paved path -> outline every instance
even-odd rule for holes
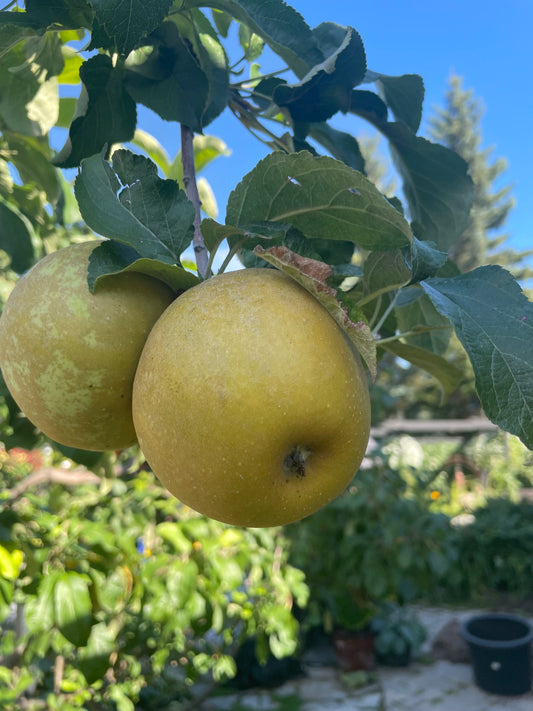
[[[415,662],[406,668],[393,668],[379,667],[377,675],[377,682],[372,686],[357,690],[349,687],[348,682],[355,680],[353,676],[344,675],[332,667],[308,667],[306,677],[290,681],[274,690],[260,690],[254,689],[227,696],[212,697],[198,707],[202,711],[533,711],[533,691],[518,697],[507,697],[488,694],[475,685],[471,664],[455,664],[448,661],[441,660],[430,663]],[[427,651],[433,638],[446,622],[454,618],[462,619],[475,613],[471,610],[461,612],[438,609],[418,609],[418,615],[428,631]]]

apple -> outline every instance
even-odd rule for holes
[[[108,278],[91,294],[87,282],[88,257],[101,240],[93,240],[61,249],[43,258],[18,281],[8,299],[0,320],[0,364],[7,387],[23,413],[49,438],[67,446],[96,451],[125,448],[136,442],[131,410],[132,389],[135,370],[146,339],[154,323],[176,295],[164,284],[148,276],[136,273],[121,273]]]
[[[264,527],[289,523],[311,514],[342,492],[358,470],[368,442],[370,427],[370,406],[367,379],[358,354],[325,308],[293,279],[276,270],[259,268],[227,273],[210,278],[179,296],[160,318],[148,336],[136,373],[133,391],[133,416],[139,443],[152,470],[166,488],[189,507],[212,518],[239,526]]]

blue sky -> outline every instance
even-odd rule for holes
[[[366,48],[368,68],[386,74],[418,73],[423,77],[426,89],[424,116],[420,133],[424,135],[427,118],[433,105],[442,105],[448,77],[452,71],[463,77],[465,87],[470,88],[483,100],[486,110],[482,121],[483,147],[494,146],[493,158],[504,157],[508,162],[509,168],[502,176],[500,184],[513,183],[513,195],[517,203],[506,224],[506,229],[511,235],[509,245],[519,249],[533,247],[529,203],[533,192],[532,151],[529,136],[533,115],[533,93],[531,89],[533,6],[532,0],[509,0],[505,3],[488,0],[449,0],[442,2],[384,0],[361,3],[350,0],[333,0],[327,3],[310,0],[291,0],[291,4],[312,27],[325,20],[353,26],[360,33]],[[227,112],[205,130],[225,140],[233,155],[217,160],[204,174],[211,184],[218,201],[222,221],[228,194],[239,181],[269,150],[244,130],[232,115]],[[152,131],[172,154],[177,150],[179,133],[176,127],[151,119],[148,125],[141,119],[146,129]],[[270,62],[259,59],[263,72],[272,69]],[[356,134],[361,130],[354,120],[353,129]]]

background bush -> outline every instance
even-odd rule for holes
[[[399,472],[389,467],[387,459],[382,450],[374,455],[373,466],[359,472],[345,494],[314,515],[285,529],[291,542],[290,562],[304,572],[311,591],[306,620],[310,624],[323,624],[327,629],[337,625],[356,628],[368,623],[382,601],[389,600],[407,603],[428,595],[440,585],[456,562],[459,554],[447,515],[430,511],[422,499],[409,494],[407,483]]]
[[[192,684],[202,679],[222,680],[235,674],[234,653],[241,641],[254,635],[260,656],[292,654],[297,646],[298,626],[292,612],[293,602],[305,607],[307,591],[302,572],[287,564],[287,540],[280,529],[237,529],[200,516],[170,497],[149,472],[138,471],[135,459],[113,464],[120,469],[118,477],[97,476],[80,468],[70,471],[49,465],[32,474],[34,462],[53,455],[20,451],[2,452],[0,476],[3,485],[0,497],[0,620],[4,623],[0,641],[0,707],[20,709],[22,693],[32,698],[30,709],[116,708],[120,711],[161,708],[174,699],[187,698]]]

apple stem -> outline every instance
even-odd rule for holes
[[[201,205],[196,178],[194,158],[194,147],[193,143],[194,133],[191,128],[181,123],[181,157],[183,169],[183,182],[185,191],[188,198],[195,207],[195,212],[193,242],[193,246],[196,257],[196,261],[199,275],[204,279],[208,278],[209,274],[209,256],[200,227],[201,215]]]

